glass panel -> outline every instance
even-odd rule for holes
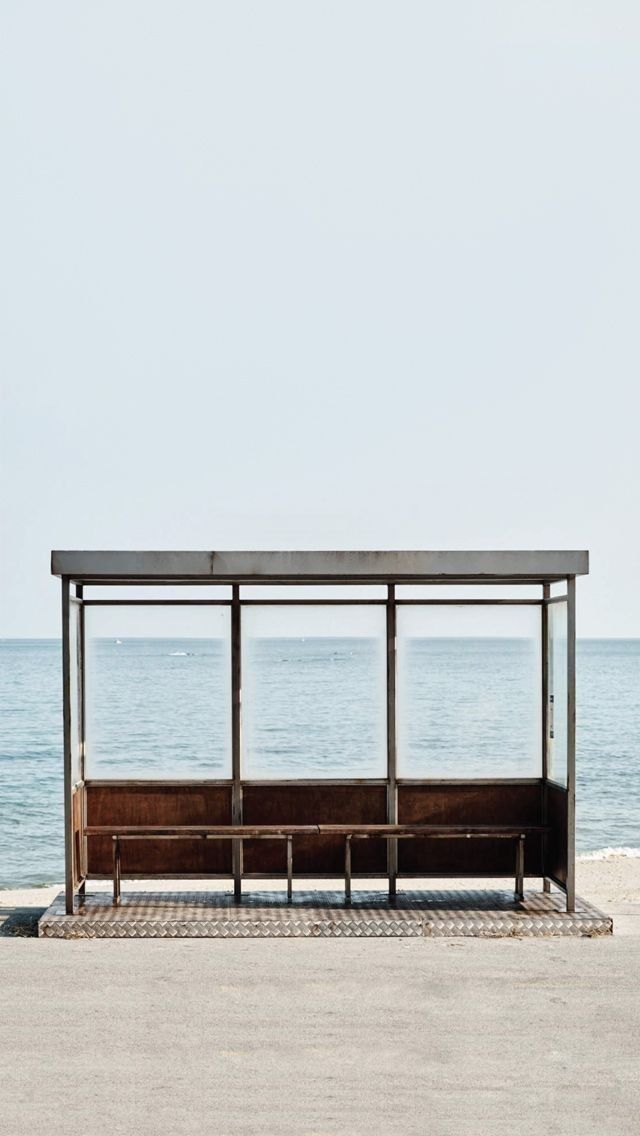
[[[398,638],[398,775],[402,777],[447,778],[539,777],[541,773],[541,672],[540,611],[539,607],[405,607],[398,608],[397,626]]]
[[[550,585],[550,596],[553,597],[566,596],[567,592],[567,580],[561,580]]]
[[[87,670],[86,681],[87,728],[87,778],[212,779],[231,776],[230,713],[230,609],[225,607],[115,607],[86,609]]]
[[[562,785],[566,785],[567,776],[567,602],[561,602],[548,605],[548,636],[549,640],[548,663],[549,710],[548,715],[549,731],[547,765],[548,778]]]
[[[240,585],[240,599],[257,600],[346,600],[384,600],[387,596],[387,588],[383,585],[367,585],[363,584],[345,585],[279,585],[272,584],[268,585]]]
[[[510,599],[521,600],[528,599],[540,601],[542,597],[541,586],[534,584],[482,584],[461,584],[453,585],[441,584],[419,585],[397,585],[396,590],[396,599],[401,600],[433,599],[482,600]]]
[[[242,608],[242,707],[243,775],[247,778],[386,777],[386,617],[384,608],[352,607],[271,607]]]
[[[179,600],[215,600],[230,601],[232,596],[231,585],[184,585],[180,584],[168,585],[95,585],[89,584],[84,587],[84,600],[160,600],[164,601]]]
[[[70,711],[71,733],[71,760],[72,782],[74,784],[81,780],[82,775],[81,770],[82,766],[80,747],[81,743],[80,732],[80,630],[79,605],[70,601],[69,610],[69,639],[70,661]]]

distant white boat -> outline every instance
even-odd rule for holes
[[[122,640],[118,639],[115,640],[116,645],[122,645]]]

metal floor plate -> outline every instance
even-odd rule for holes
[[[539,937],[562,936],[589,937],[613,933],[612,919],[581,898],[576,901],[576,913],[566,914],[564,895],[557,893],[526,892],[523,901],[515,900],[511,891],[437,891],[401,891],[392,906],[382,892],[354,891],[351,905],[346,907],[343,893],[335,891],[295,891],[292,904],[287,904],[285,893],[276,891],[250,892],[237,904],[232,893],[199,891],[171,892],[123,892],[121,904],[114,908],[109,892],[94,893],[76,901],[77,912],[67,917],[62,892],[39,920],[39,936],[53,938],[183,938],[398,937]]]

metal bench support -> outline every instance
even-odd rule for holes
[[[113,901],[115,906],[120,905],[121,891],[121,856],[120,841],[118,836],[113,836]]]
[[[234,899],[237,903],[241,902],[242,896],[242,872],[241,868],[243,857],[243,843],[242,838],[233,839],[232,846],[234,885]]]
[[[347,835],[345,838],[345,903],[349,905],[351,901],[351,836]]]
[[[516,898],[522,900],[524,897],[524,859],[525,837],[522,833],[516,840],[516,863],[515,886],[515,894]]]
[[[286,840],[287,846],[287,899],[288,903],[292,903],[292,885],[293,863],[293,859],[292,836],[287,836]]]

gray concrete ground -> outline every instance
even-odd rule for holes
[[[589,940],[312,940],[65,942],[17,937],[10,921],[0,944],[0,1130],[10,1136],[38,1133],[71,1136],[258,1133],[321,1136],[532,1134],[638,1133],[640,1129],[640,904],[627,888],[624,899],[607,906],[617,920],[615,937]],[[600,895],[583,891],[599,904],[612,889],[604,886]]]

